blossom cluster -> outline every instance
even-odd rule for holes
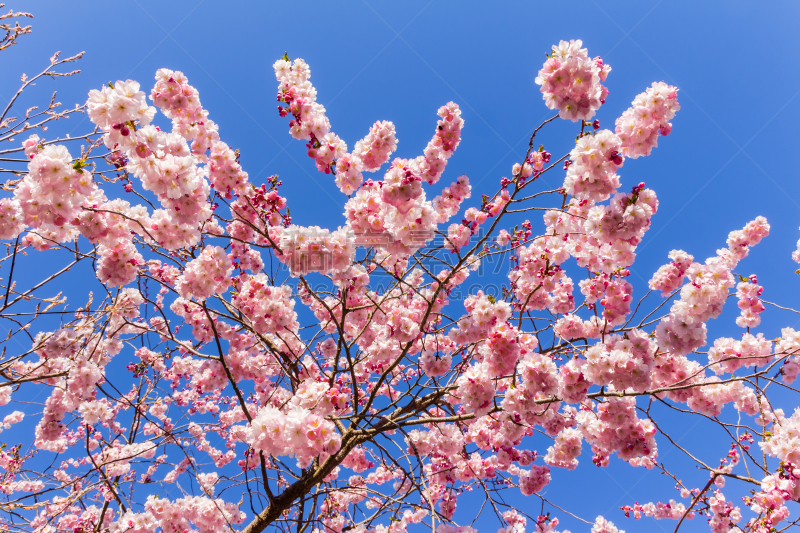
[[[674,250],[669,253],[671,262],[660,267],[649,282],[649,287],[653,290],[660,290],[663,296],[667,296],[682,285],[684,276],[694,260],[693,256],[681,250]]]
[[[349,267],[353,260],[355,253],[354,240],[346,228],[340,228],[333,232],[316,226],[304,227],[293,225],[282,230],[279,245],[280,251],[277,255],[280,260],[288,265],[292,274],[298,276],[313,272],[329,273],[333,271],[339,271]]]
[[[234,299],[234,303],[251,322],[255,332],[262,334],[279,332],[288,327],[291,328],[296,324],[297,316],[294,310],[294,301],[291,297],[291,290],[288,286],[272,287],[266,275],[258,274],[247,279],[241,286]]]
[[[299,467],[306,468],[314,458],[319,457],[323,460],[328,456],[338,451],[341,444],[341,439],[332,422],[306,409],[298,407],[284,413],[269,404],[261,409],[249,425],[247,442],[257,450],[273,455],[296,457]]]
[[[764,311],[765,307],[759,298],[763,291],[763,287],[757,284],[757,280],[754,274],[748,279],[737,284],[736,289],[736,295],[738,299],[738,305],[741,311],[740,315],[736,321],[737,325],[744,328],[750,328],[758,326],[761,321],[760,313]]]
[[[680,108],[677,98],[678,89],[663,82],[655,82],[645,92],[637,95],[632,104],[616,121],[616,133],[622,141],[622,152],[625,157],[635,158],[650,155],[653,148],[657,146],[659,135],[668,136],[672,129],[672,124],[669,122]]]
[[[693,263],[686,272],[689,282],[682,287],[679,300],[673,303],[669,315],[662,320],[656,329],[658,343],[661,348],[676,353],[687,353],[705,344],[706,332],[705,322],[712,318],[716,318],[721,312],[729,290],[734,284],[734,278],[731,272],[742,258],[748,255],[750,247],[759,243],[763,237],[769,234],[770,227],[765,218],[757,217],[742,229],[730,233],[728,239],[728,248],[719,250],[717,256],[708,259],[704,265]]]
[[[220,246],[206,246],[197,258],[187,264],[184,272],[176,283],[176,289],[182,297],[188,299],[195,298],[202,301],[214,294],[224,292],[230,284],[230,277],[233,270],[233,266],[228,256]]]
[[[608,65],[603,63],[599,57],[591,59],[581,40],[572,40],[568,42],[564,41],[552,46],[552,51],[535,80],[540,87],[546,104],[549,109],[558,109],[560,117],[573,121],[591,119],[609,94],[607,88],[602,85],[611,69]]]
[[[618,136],[609,130],[601,130],[595,133],[587,135],[579,139],[575,147],[570,153],[570,159],[571,163],[567,170],[564,186],[566,192],[579,199],[585,199],[599,201],[605,200],[615,192],[620,186],[619,178],[616,173],[617,169],[623,164],[622,141]]]

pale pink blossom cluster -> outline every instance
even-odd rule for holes
[[[444,106],[440,107],[437,113],[441,117],[438,121],[435,134],[424,150],[424,155],[417,157],[416,161],[421,179],[430,184],[436,183],[440,178],[449,159],[452,155],[460,142],[462,129],[464,124],[459,106],[452,101]]]
[[[445,200],[443,196],[435,198],[433,202],[442,202],[450,204],[447,213],[435,210],[435,204],[426,200],[424,191],[414,198],[413,202],[404,205],[408,210],[403,212],[384,200],[382,191],[385,183],[368,180],[345,205],[345,214],[348,226],[354,233],[356,242],[361,246],[372,246],[398,257],[406,257],[424,246],[426,242],[433,238],[437,222],[444,222],[458,210],[458,206],[468,195]],[[463,188],[469,188],[467,177],[463,177],[450,187],[457,187],[458,193],[463,194]]]
[[[458,403],[462,404],[463,408],[469,412],[473,412],[478,416],[488,413],[494,405],[493,401],[496,389],[487,363],[479,363],[470,366],[456,381],[456,395]]]
[[[770,364],[774,358],[772,352],[772,343],[760,333],[756,336],[748,333],[742,336],[741,340],[736,340],[732,338],[717,338],[708,352],[708,358],[712,369],[716,374],[731,373],[742,367],[752,367]]]
[[[567,314],[557,320],[554,326],[554,332],[561,338],[567,340],[575,339],[583,337],[585,333],[584,326],[584,321],[579,316],[572,314]]]
[[[92,332],[92,326],[85,321],[72,327],[63,328],[51,333],[40,332],[34,339],[33,350],[40,360],[17,364],[17,371],[32,376],[56,373],[59,387],[55,388],[45,403],[43,415],[36,426],[34,444],[41,449],[61,453],[75,443],[75,436],[67,432],[65,426],[62,422],[67,413],[78,410],[82,402],[93,399],[98,385],[102,385],[104,381],[105,366],[122,348],[121,340],[114,338],[102,338]],[[98,441],[91,438],[87,444],[91,450],[97,447]]]
[[[775,354],[783,354],[788,356],[781,370],[782,380],[788,384],[794,383],[800,373],[800,333],[791,328],[783,328],[781,331],[781,336],[775,348]]]
[[[633,285],[623,279],[617,278],[609,281],[601,279],[606,275],[602,275],[590,280],[592,281],[601,280],[599,285],[604,288],[604,297],[599,302],[604,306],[602,316],[605,321],[607,326],[614,326],[619,325],[625,322],[625,318],[630,312],[630,307],[632,300]],[[588,280],[581,280],[581,291],[586,297],[587,303],[593,303],[592,299],[594,296],[589,292],[583,292],[587,288],[595,284],[589,282],[585,286],[583,282]]]
[[[5,416],[2,421],[2,426],[0,427],[0,431],[10,429],[12,425],[16,424],[22,421],[25,415],[22,411],[15,411],[10,414]]]
[[[686,513],[686,506],[682,503],[678,502],[673,499],[666,503],[659,502],[655,503],[649,502],[645,504],[639,504],[638,502],[633,506],[622,506],[627,518],[632,510],[633,516],[637,520],[644,516],[651,517],[657,519],[665,519],[680,520],[686,514],[686,519],[694,519],[695,513],[690,511]]]
[[[33,228],[56,226],[60,227],[70,222],[79,214],[84,203],[97,189],[91,173],[73,165],[72,157],[63,145],[48,145],[31,159],[28,165],[28,173],[15,190],[13,202],[18,205],[22,215],[22,222]]]
[[[188,263],[183,273],[177,281],[175,287],[179,294],[186,299],[195,299],[202,301],[217,293],[223,293],[230,285],[233,266],[231,261],[223,248],[209,245],[205,247],[198,257]]]
[[[513,259],[517,264],[508,274],[515,295],[522,310],[532,310],[547,309],[554,313],[564,314],[574,310],[573,282],[559,266],[570,257],[562,237],[553,236],[534,240],[528,247],[523,246],[518,249],[517,254]]]
[[[276,77],[279,82],[278,101],[286,103],[286,107],[278,106],[281,117],[291,113],[290,132],[297,139],[308,140],[308,155],[315,159],[318,170],[325,173],[335,172],[336,185],[344,193],[349,195],[359,190],[363,182],[363,171],[376,172],[396,149],[397,143],[394,125],[387,121],[378,121],[371,128],[367,136],[357,142],[352,153],[348,153],[347,144],[333,133],[323,106],[316,102],[316,91],[309,80],[310,70],[302,59],[296,59],[293,63],[285,59],[279,59],[274,65]],[[432,184],[438,181],[450,157],[459,143],[464,122],[457,104],[451,102],[437,110],[440,117],[434,136],[425,149],[423,155],[411,160],[398,159],[387,174],[382,192],[383,200],[404,214],[415,205],[414,200],[420,196],[422,179]]]
[[[507,189],[503,189],[492,201],[487,203],[481,210],[484,211],[491,217],[499,215],[512,199]],[[475,228],[473,224],[473,231]]]
[[[289,266],[292,275],[297,276],[304,275],[310,272],[330,273],[343,270],[350,266],[355,254],[354,240],[347,228],[340,228],[333,232],[316,226],[306,227],[292,225],[282,230],[279,245],[281,251],[277,255],[280,260]]]
[[[140,205],[132,206],[126,201],[121,199],[107,200],[104,194],[99,190],[86,200],[83,211],[72,221],[73,226],[85,237],[91,242],[111,247],[122,241],[131,240],[131,234],[142,234],[146,231],[148,223],[147,209]]]
[[[87,112],[90,120],[116,139],[129,136],[133,120],[143,125],[149,124],[155,116],[155,108],[147,105],[145,92],[139,90],[140,86],[138,82],[131,80],[110,84],[99,90],[91,90],[87,104]]]
[[[463,303],[469,315],[459,320],[457,327],[449,331],[449,337],[458,344],[464,344],[481,340],[493,329],[506,322],[511,317],[511,307],[507,302],[485,295],[481,289],[474,295],[469,295]]]
[[[540,150],[531,152],[526,161],[522,162],[524,164],[516,163],[512,166],[512,175],[519,178],[520,183],[524,183],[527,178],[534,174],[538,175],[544,168],[544,164],[549,162],[550,154],[543,151],[543,147]]]
[[[98,252],[100,258],[97,263],[97,276],[100,281],[110,286],[122,286],[132,282],[136,279],[138,272],[138,268],[144,264],[144,259],[137,249],[134,243],[130,240],[123,240],[112,246],[99,245]]]
[[[498,530],[498,533],[525,533],[525,527],[527,523],[527,518],[513,509],[502,513],[502,516],[507,526]]]
[[[536,338],[527,334],[523,334],[515,327],[507,323],[501,323],[488,334],[486,339],[478,348],[478,354],[483,361],[488,364],[488,370],[491,375],[498,377],[506,376],[512,374],[519,358],[524,356],[534,350],[538,344]]]
[[[395,128],[393,123],[388,121],[377,121],[370,129],[369,133],[355,144],[353,155],[357,156],[361,161],[363,165],[363,169],[370,172],[375,172],[385,163],[389,160],[390,155],[397,149],[397,142]]]
[[[238,161],[237,154],[228,145],[220,141],[212,144],[210,153],[208,157],[208,173],[211,185],[214,189],[225,195],[226,198],[231,199],[233,194],[240,196],[246,194],[249,183],[248,174],[243,171]]]
[[[601,130],[595,133],[587,135],[579,139],[575,147],[570,153],[570,159],[571,163],[567,170],[564,186],[565,191],[579,199],[587,199],[597,201],[605,200],[613,194],[620,186],[619,178],[616,173],[617,169],[623,164],[622,143],[619,137],[609,130]]]
[[[680,291],[680,300],[673,303],[669,315],[662,320],[656,329],[656,333],[659,345],[662,349],[677,353],[686,353],[706,344],[706,321],[720,315],[723,305],[734,283],[734,278],[731,271],[749,252],[749,247],[758,244],[763,237],[769,234],[770,227],[764,217],[758,217],[749,223],[743,229],[731,232],[728,238],[728,248],[719,250],[717,256],[708,259],[704,265],[693,263],[686,272],[689,281]]]
[[[454,424],[438,424],[429,431],[417,430],[409,431],[405,440],[410,454],[428,457],[432,470],[437,472],[435,478],[437,482],[441,481],[442,487],[457,477],[447,471],[456,464],[462,465],[461,461],[455,459],[461,452],[466,443],[466,439],[460,428]],[[455,504],[455,498],[448,498],[450,504]]]
[[[622,152],[625,157],[636,158],[649,155],[653,148],[657,146],[659,135],[668,136],[672,129],[670,121],[681,108],[677,100],[677,88],[662,82],[655,82],[646,91],[636,96],[631,106],[616,121],[616,133],[622,141]]]
[[[441,223],[446,221],[458,212],[464,199],[470,198],[471,194],[471,188],[468,177],[465,175],[457,177],[457,181],[444,188],[441,194],[432,200],[432,206],[437,216],[437,222]]]
[[[155,455],[156,447],[151,443],[144,442],[142,443],[124,444],[112,445],[93,455],[93,458],[97,464],[101,464],[105,466],[106,470],[110,476],[120,476],[129,472],[131,468],[130,461],[136,458],[152,459]]]
[[[655,355],[657,348],[655,344],[644,331],[633,329],[624,335],[613,335],[606,337],[605,343],[599,343],[591,347],[584,352],[585,362],[582,367],[582,375],[592,383],[598,385],[613,385],[615,389],[620,390],[632,389],[639,392],[646,390],[651,384],[650,375],[655,363]]]
[[[503,409],[517,421],[523,421],[532,425],[545,421],[541,416],[544,409],[536,406],[536,401],[551,398],[558,392],[559,384],[557,368],[555,364],[548,356],[533,352],[526,355],[519,365],[518,372],[520,379],[518,385],[512,389],[506,391],[502,404]],[[555,404],[546,410],[555,411],[559,405]]]
[[[740,282],[736,288],[736,295],[738,299],[738,306],[740,310],[740,315],[736,320],[737,325],[744,328],[749,328],[758,326],[761,321],[760,313],[764,311],[765,307],[759,298],[763,291],[763,287],[757,284],[756,275],[752,275],[748,280]]]
[[[759,516],[750,520],[746,527],[750,530],[759,532],[777,531],[780,522],[789,519],[790,511],[785,503],[796,502],[800,497],[800,470],[793,461],[783,460],[777,471],[764,477],[761,482],[760,492],[755,492],[749,497],[744,498],[744,502]],[[771,455],[770,448],[760,443],[765,452]],[[792,429],[796,431],[796,426],[792,423]],[[780,417],[782,413],[777,413],[776,409],[776,416]]]
[[[381,183],[368,180],[358,191],[355,196],[347,201],[345,205],[345,215],[350,226],[363,245],[387,245],[391,236],[384,224],[388,208],[383,202],[381,195]]]
[[[606,519],[602,516],[598,516],[591,530],[591,533],[625,533],[624,530],[619,530],[614,524],[614,523]]]
[[[800,240],[798,240],[796,249],[792,254],[792,258],[794,262],[800,263]]]
[[[661,266],[653,276],[649,282],[649,287],[653,290],[660,290],[665,297],[682,285],[684,276],[694,260],[693,256],[681,250],[674,250],[669,253],[670,263]]]
[[[428,337],[420,354],[419,359],[420,369],[427,375],[433,377],[444,375],[450,371],[452,362],[452,353],[456,345],[452,340],[440,334],[432,338]]]
[[[712,496],[708,498],[709,511],[712,516],[709,521],[709,525],[713,533],[728,533],[732,531],[736,531],[736,524],[743,520],[739,506],[733,506],[730,502],[726,501],[724,494],[719,490],[715,490]]]
[[[619,458],[628,461],[645,461],[642,465],[651,468],[655,466],[653,462],[658,455],[655,438],[656,428],[649,419],[639,419],[637,414],[635,397],[626,397],[616,398],[612,397],[588,410],[578,412],[578,427],[595,454],[593,460],[596,464],[604,466],[608,465],[610,455],[616,452]]]
[[[656,388],[676,388],[664,394],[675,401],[685,402],[689,407],[709,416],[718,416],[726,404],[733,403],[735,408],[751,416],[759,412],[758,400],[752,388],[746,386],[740,381],[721,383],[719,377],[707,377],[702,367],[697,361],[691,360],[681,353],[660,353],[652,373],[652,386]]]
[[[205,152],[219,140],[216,127],[201,106],[198,94],[182,73],[161,68],[156,74],[156,83],[150,97],[173,122],[172,132],[167,133],[150,124],[156,109],[146,106],[144,94],[135,82],[117,82],[90,94],[87,104],[90,118],[106,132],[104,138],[107,146],[121,151],[127,159],[126,170],[142,180],[143,187],[156,195],[163,206],[148,216],[146,209],[140,206],[130,207],[127,202],[107,201],[102,193],[93,195],[91,200],[83,203],[96,211],[82,213],[75,222],[77,228],[90,239],[101,243],[100,254],[109,268],[125,263],[113,260],[111,248],[121,247],[119,251],[132,248],[123,241],[131,242],[133,233],[156,242],[170,250],[197,243],[201,228],[211,216],[212,211],[207,199],[210,190],[205,176],[209,173],[222,194],[241,193],[247,183],[247,174],[242,172],[228,147],[221,143],[213,153],[208,169],[201,169],[198,165],[207,160]],[[135,279],[135,273],[125,266],[126,274],[103,273],[105,283],[129,282]],[[209,223],[208,230],[213,234],[215,223]],[[191,150],[186,141],[192,141]]]
[[[192,141],[191,153],[203,159],[206,151],[210,149],[215,142],[219,141],[218,127],[212,120],[208,119],[208,112],[201,107],[198,90],[188,84],[188,79],[182,72],[165,69],[159,69],[156,73],[156,83],[151,92],[151,99],[164,113],[168,118],[172,119],[173,131],[188,141]]]
[[[477,533],[477,529],[473,528],[469,526],[456,526],[444,523],[437,526],[436,533]],[[385,533],[383,532],[375,532],[378,533]]]
[[[577,467],[578,463],[577,459],[581,453],[582,445],[582,436],[579,430],[571,427],[562,430],[556,435],[554,444],[548,448],[548,452],[544,458],[544,462],[549,465],[560,468],[566,468],[571,470]]]
[[[5,239],[14,239],[24,230],[25,226],[22,212],[18,201],[12,198],[4,198],[0,200],[0,238]]]
[[[293,63],[283,58],[276,61],[273,66],[276,78],[279,83],[278,98],[289,105],[289,109],[281,112],[282,116],[289,112],[295,117],[290,123],[290,133],[294,138],[309,140],[313,138],[321,141],[330,131],[330,123],[325,114],[325,108],[316,101],[317,92],[309,80],[310,76],[310,69],[307,63],[302,59],[298,58]]]
[[[277,106],[282,117],[291,113],[294,119],[290,121],[290,133],[295,139],[308,140],[308,156],[314,159],[318,170],[327,174],[335,170],[337,187],[344,193],[349,195],[356,191],[363,181],[362,170],[374,171],[387,160],[389,155],[396,147],[393,124],[386,122],[377,122],[365,138],[358,142],[353,153],[348,153],[347,144],[331,131],[331,125],[325,113],[325,108],[316,101],[317,92],[309,80],[310,76],[310,69],[303,59],[298,58],[293,63],[282,58],[273,65],[278,82],[278,101],[286,103],[288,107]],[[368,160],[362,160],[362,155]]]
[[[42,150],[44,146],[38,135],[32,133],[27,139],[22,142],[23,146],[24,152],[28,159],[32,159],[35,154]]]
[[[296,407],[285,413],[272,406],[268,405],[260,409],[249,425],[247,442],[257,450],[273,455],[295,457],[300,468],[306,468],[314,458],[320,457],[323,461],[328,456],[338,451],[341,445],[341,438],[332,422],[304,408]]]
[[[279,84],[278,100],[288,105],[278,109],[283,117],[291,112],[294,118],[290,123],[291,133],[295,138],[308,140],[309,155],[315,159],[319,170],[328,173],[335,170],[337,186],[346,194],[358,193],[345,206],[348,223],[361,245],[377,245],[400,261],[417,250],[433,237],[437,222],[444,222],[457,211],[461,200],[469,195],[459,188],[454,198],[446,191],[435,206],[427,201],[421,186],[423,180],[432,183],[438,181],[449,158],[459,144],[463,120],[458,106],[451,102],[439,109],[439,119],[435,134],[422,155],[412,159],[395,159],[381,182],[363,181],[362,171],[377,171],[396,148],[397,142],[393,123],[385,121],[376,122],[365,138],[357,142],[352,153],[347,153],[347,145],[330,131],[330,124],[321,105],[316,102],[316,91],[309,80],[309,67],[301,58],[292,62],[282,58],[273,65]]]
[[[151,91],[151,99],[164,113],[168,118],[173,119],[187,113],[192,113],[200,107],[199,94],[195,88],[188,84],[188,79],[182,72],[165,69],[159,69],[156,74],[156,83]]]
[[[263,261],[258,251],[250,244],[275,247],[280,241],[281,226],[285,220],[280,210],[287,207],[286,198],[280,196],[274,188],[268,190],[266,184],[254,189],[248,194],[240,197],[230,204],[232,221],[227,224],[226,231],[231,238],[231,258],[238,262],[239,268],[258,273],[263,267]]]
[[[800,447],[797,446],[797,439],[800,439],[800,408],[796,408],[791,417],[786,417],[782,409],[775,409],[772,418],[772,436],[767,440],[758,443],[763,452],[781,461],[796,464],[800,464]]]
[[[560,385],[559,396],[565,401],[569,403],[579,403],[583,401],[591,384],[582,374],[580,360],[573,359],[568,362],[559,368],[560,380]]]
[[[338,158],[336,162],[336,172],[335,181],[336,185],[344,194],[351,195],[360,188],[363,182],[363,164],[357,156],[347,153]]]
[[[526,353],[518,366],[518,377],[511,387],[506,390],[500,406],[506,414],[508,421],[523,428],[531,428],[540,424],[548,435],[555,436],[564,429],[575,425],[576,410],[570,406],[564,406],[559,412],[560,403],[557,396],[561,388],[560,377],[556,364],[549,356],[525,349]],[[536,346],[534,342],[527,347],[532,349]],[[507,438],[511,439],[514,432],[510,432]],[[506,383],[500,383],[504,387]],[[510,430],[506,426],[505,431]]]
[[[548,210],[544,216],[548,236],[547,249],[558,253],[562,262],[570,256],[574,257],[580,267],[605,274],[605,282],[611,275],[624,277],[628,275],[627,267],[633,264],[636,256],[635,250],[643,235],[650,228],[649,217],[658,210],[658,202],[654,192],[641,184],[632,188],[631,193],[616,196],[611,205],[595,209],[595,202],[591,200],[573,200],[562,210]],[[601,294],[597,293],[596,297],[600,300]]]
[[[320,138],[312,137],[312,145],[308,151],[308,155],[315,159],[318,170],[327,174],[331,172],[336,160],[344,156],[347,152],[347,144],[331,131]],[[345,187],[351,185],[346,182]]]
[[[310,377],[302,382],[297,389],[290,403],[295,406],[301,407],[312,411],[323,416],[341,413],[348,405],[348,401],[346,395],[336,386],[330,387],[328,383],[317,380],[323,378],[315,377]]]
[[[28,492],[35,493],[41,491],[44,487],[44,483],[40,480],[20,480],[16,481],[5,481],[0,487],[0,493],[8,495],[17,492]],[[59,525],[62,525],[62,520],[59,520]]]
[[[199,533],[211,533],[227,528],[231,524],[239,524],[243,522],[246,515],[238,509],[238,505],[219,499],[213,500],[204,496],[188,496],[174,500],[170,500],[156,496],[149,495],[145,504],[143,512],[139,513],[129,510],[120,516],[111,526],[110,531],[114,533],[155,533],[159,528],[163,531],[185,531],[194,530],[193,524]]]
[[[310,70],[302,59],[296,59],[293,64],[289,60],[281,59],[273,65],[279,85],[278,92],[278,101],[286,103],[286,107],[278,106],[281,117],[291,113],[294,119],[290,121],[290,132],[294,138],[308,140],[308,155],[315,159],[318,170],[325,173],[335,172],[337,187],[344,193],[349,195],[357,191],[363,182],[363,171],[373,172],[378,170],[396,149],[397,141],[394,125],[388,121],[377,121],[364,138],[356,142],[352,153],[348,153],[347,144],[331,131],[330,123],[325,114],[325,108],[316,101],[316,91],[309,80]]]
[[[95,424],[99,422],[106,422],[114,417],[114,413],[110,406],[109,402],[105,399],[100,399],[102,400],[83,402],[81,403],[78,409],[84,421],[88,424]]]
[[[470,227],[460,224],[451,224],[448,228],[447,237],[444,244],[446,249],[452,250],[456,252],[459,252],[468,245],[472,234]]]
[[[355,472],[360,473],[374,467],[376,465],[366,457],[366,448],[362,446],[356,446],[345,458],[341,464],[342,467],[351,469]]]
[[[658,211],[658,201],[654,191],[647,189],[642,184],[634,188],[630,194],[616,194],[608,205],[596,205],[589,210],[588,218],[583,226],[586,234],[597,239],[599,243],[614,245],[618,242],[622,241],[634,246],[638,245],[649,227],[651,218]]]
[[[535,80],[540,85],[546,105],[550,109],[558,109],[561,117],[575,122],[590,119],[604,102],[608,94],[607,88],[602,85],[611,69],[608,65],[603,63],[599,57],[591,59],[581,40],[572,40],[568,42],[564,41],[552,46],[552,50]]]
[[[234,303],[250,321],[255,331],[260,334],[277,333],[287,328],[292,329],[297,329],[297,315],[294,309],[294,301],[291,297],[291,289],[287,286],[274,287],[270,285],[269,280],[265,274],[258,274],[247,279],[241,286],[234,299]]]
[[[519,476],[519,482],[520,490],[523,495],[532,495],[539,492],[551,482],[550,470],[547,466],[531,465],[530,470],[521,470]]]
[[[413,161],[397,158],[392,163],[385,175],[381,188],[381,198],[383,202],[396,208],[400,214],[405,214],[417,204],[417,200],[422,194],[422,179],[416,169]]]

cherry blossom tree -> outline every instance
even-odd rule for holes
[[[138,81],[120,80],[90,90],[85,104],[60,112],[56,102],[12,118],[13,103],[39,79],[69,75],[57,53],[40,75],[27,79],[0,117],[5,196],[0,201],[3,300],[0,317],[10,330],[2,345],[0,404],[3,408],[1,531],[149,533],[245,531],[396,533],[429,529],[438,533],[471,533],[476,516],[494,516],[502,533],[565,531],[558,517],[575,516],[593,533],[637,529],[639,518],[672,520],[676,529],[705,520],[712,531],[780,531],[796,523],[788,505],[800,496],[800,414],[793,384],[800,370],[800,333],[787,327],[772,341],[756,331],[766,304],[756,275],[738,273],[737,266],[771,230],[763,216],[733,230],[714,256],[702,259],[675,249],[649,281],[650,291],[634,300],[629,268],[659,206],[656,193],[635,178],[637,158],[648,156],[670,134],[679,108],[678,88],[659,81],[641,91],[610,129],[600,129],[611,66],[590,56],[580,40],[554,44],[536,77],[545,105],[555,113],[536,128],[508,176],[497,179],[495,192],[477,201],[467,176],[445,176],[466,125],[457,102],[443,102],[422,155],[395,158],[399,133],[389,121],[377,121],[360,140],[343,140],[334,131],[305,61],[284,56],[275,62],[278,114],[318,169],[340,188],[344,219],[338,229],[294,225],[278,176],[254,184],[212,117],[223,110],[204,109],[198,90],[182,72],[161,68],[149,93]],[[660,502],[626,504],[616,516],[585,517],[579,501],[550,501],[548,483],[614,462],[661,471],[675,486]],[[676,442],[660,421],[664,413],[712,423],[728,436],[713,444],[722,456],[712,464]],[[510,264],[501,291],[460,292],[466,280],[499,256]],[[543,144],[549,123],[561,119],[574,122],[575,144],[568,153],[550,154]],[[740,309],[738,338],[708,336],[727,299],[734,296]],[[79,137],[46,137],[50,124],[83,112],[96,129]],[[30,30],[6,23],[0,49]],[[697,467],[689,480],[675,473],[678,462]],[[659,443],[680,449],[666,461],[659,456]],[[556,190],[542,187],[545,174],[564,181]],[[78,287],[65,281],[68,271],[85,273]],[[49,269],[42,280],[31,276],[33,263]],[[512,227],[508,221],[521,212],[532,218]]]

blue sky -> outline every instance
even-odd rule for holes
[[[433,133],[437,108],[451,100],[461,105],[465,124],[461,145],[449,163],[439,188],[465,173],[471,178],[474,202],[484,193],[492,194],[513,163],[523,156],[531,130],[550,115],[533,80],[551,45],[562,39],[582,39],[591,56],[600,55],[613,69],[607,81],[611,96],[597,114],[602,126],[613,129],[613,122],[653,80],[678,85],[681,107],[672,132],[649,157],[627,162],[620,172],[624,190],[642,181],[657,192],[661,205],[639,250],[632,281],[641,297],[645,283],[673,249],[684,249],[701,261],[725,245],[726,235],[759,215],[767,216],[773,231],[736,270],[740,274],[758,273],[765,299],[791,306],[797,298],[800,281],[790,256],[800,235],[800,193],[792,138],[800,103],[800,67],[796,26],[800,3],[771,1],[764,9],[742,0],[718,2],[662,1],[515,2],[433,1],[274,2],[136,1],[37,2],[6,6],[33,11],[33,34],[22,38],[22,44],[3,53],[2,105],[17,88],[19,72],[36,73],[56,49],[67,55],[86,50],[79,76],[57,82],[42,80],[37,97],[22,101],[21,107],[35,104],[56,87],[64,105],[85,101],[88,90],[117,79],[136,79],[148,93],[156,70],[165,67],[186,73],[227,144],[242,151],[241,163],[256,185],[273,173],[281,176],[295,223],[335,228],[343,224],[342,207],[345,199],[329,177],[317,172],[302,143],[288,136],[288,120],[277,117],[272,63],[284,53],[305,59],[335,132],[352,146],[376,120],[391,120],[396,124],[399,158],[419,155]],[[585,453],[578,472],[557,472],[551,490],[554,501],[580,503],[581,516],[593,518],[601,512],[630,531],[673,530],[669,523],[625,521],[616,506],[659,497],[675,497],[663,476],[622,466],[600,471],[591,466]],[[547,126],[538,140],[558,158],[571,148],[576,131],[573,123],[558,121]],[[772,339],[798,319],[768,310],[759,331]],[[711,337],[741,333],[732,323],[737,311],[733,304],[710,328]],[[77,116],[55,130],[77,134],[88,131],[89,121]],[[690,424],[678,428],[686,442],[703,447],[703,437]],[[553,170],[546,185],[559,186],[564,173]],[[574,532],[584,529],[556,511]],[[707,527],[697,518],[687,532]],[[724,450],[713,449],[708,457],[719,457]]]

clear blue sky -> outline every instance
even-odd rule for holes
[[[599,55],[614,68],[607,81],[611,95],[598,114],[602,126],[613,129],[613,122],[650,83],[661,80],[678,86],[681,106],[672,132],[648,158],[627,162],[620,172],[624,190],[642,181],[657,192],[661,204],[633,266],[636,296],[644,294],[644,283],[675,248],[683,248],[702,261],[724,245],[727,234],[760,214],[768,217],[773,232],[736,271],[744,275],[758,273],[767,300],[792,305],[797,299],[800,282],[790,255],[800,234],[800,196],[793,133],[800,106],[800,63],[797,58],[800,3],[786,1],[761,4],[740,0],[706,2],[665,0],[544,2],[410,1],[246,2],[125,0],[114,2],[8,2],[8,7],[33,11],[33,34],[22,38],[22,44],[3,53],[0,103],[4,104],[17,88],[19,72],[37,73],[56,49],[70,55],[85,50],[80,76],[57,82],[41,81],[38,101],[55,87],[64,105],[85,101],[88,90],[117,79],[137,79],[148,93],[156,70],[162,67],[184,71],[228,144],[242,151],[242,164],[256,184],[272,174],[280,173],[295,223],[335,228],[343,223],[341,196],[330,177],[317,173],[302,144],[288,136],[288,121],[277,116],[272,63],[284,53],[305,59],[335,132],[352,146],[377,119],[396,123],[400,158],[419,155],[433,132],[438,107],[451,100],[460,105],[466,122],[461,145],[449,163],[442,185],[466,173],[474,186],[473,199],[495,191],[500,179],[523,154],[531,129],[549,115],[534,79],[551,45],[562,39],[582,39],[591,56]],[[586,452],[577,472],[556,471],[549,495],[589,518],[602,513],[629,531],[672,531],[675,523],[625,520],[616,506],[634,503],[638,490],[640,504],[652,497],[674,497],[669,480],[654,473],[619,465],[603,471],[590,466]],[[576,131],[573,124],[559,121],[546,128],[540,140],[557,158],[571,148]],[[780,327],[796,325],[796,319],[767,311],[761,331],[769,338],[778,337]],[[734,303],[711,327],[711,337],[741,333],[733,324]],[[704,438],[689,423],[678,435],[698,447]],[[85,134],[90,123],[73,117],[63,131]],[[586,528],[556,512],[574,533]],[[697,518],[687,531],[705,530],[705,520]],[[564,173],[553,171],[548,184],[558,186]],[[663,458],[670,453],[668,443],[659,438]],[[713,449],[707,458],[719,457],[725,451]]]

